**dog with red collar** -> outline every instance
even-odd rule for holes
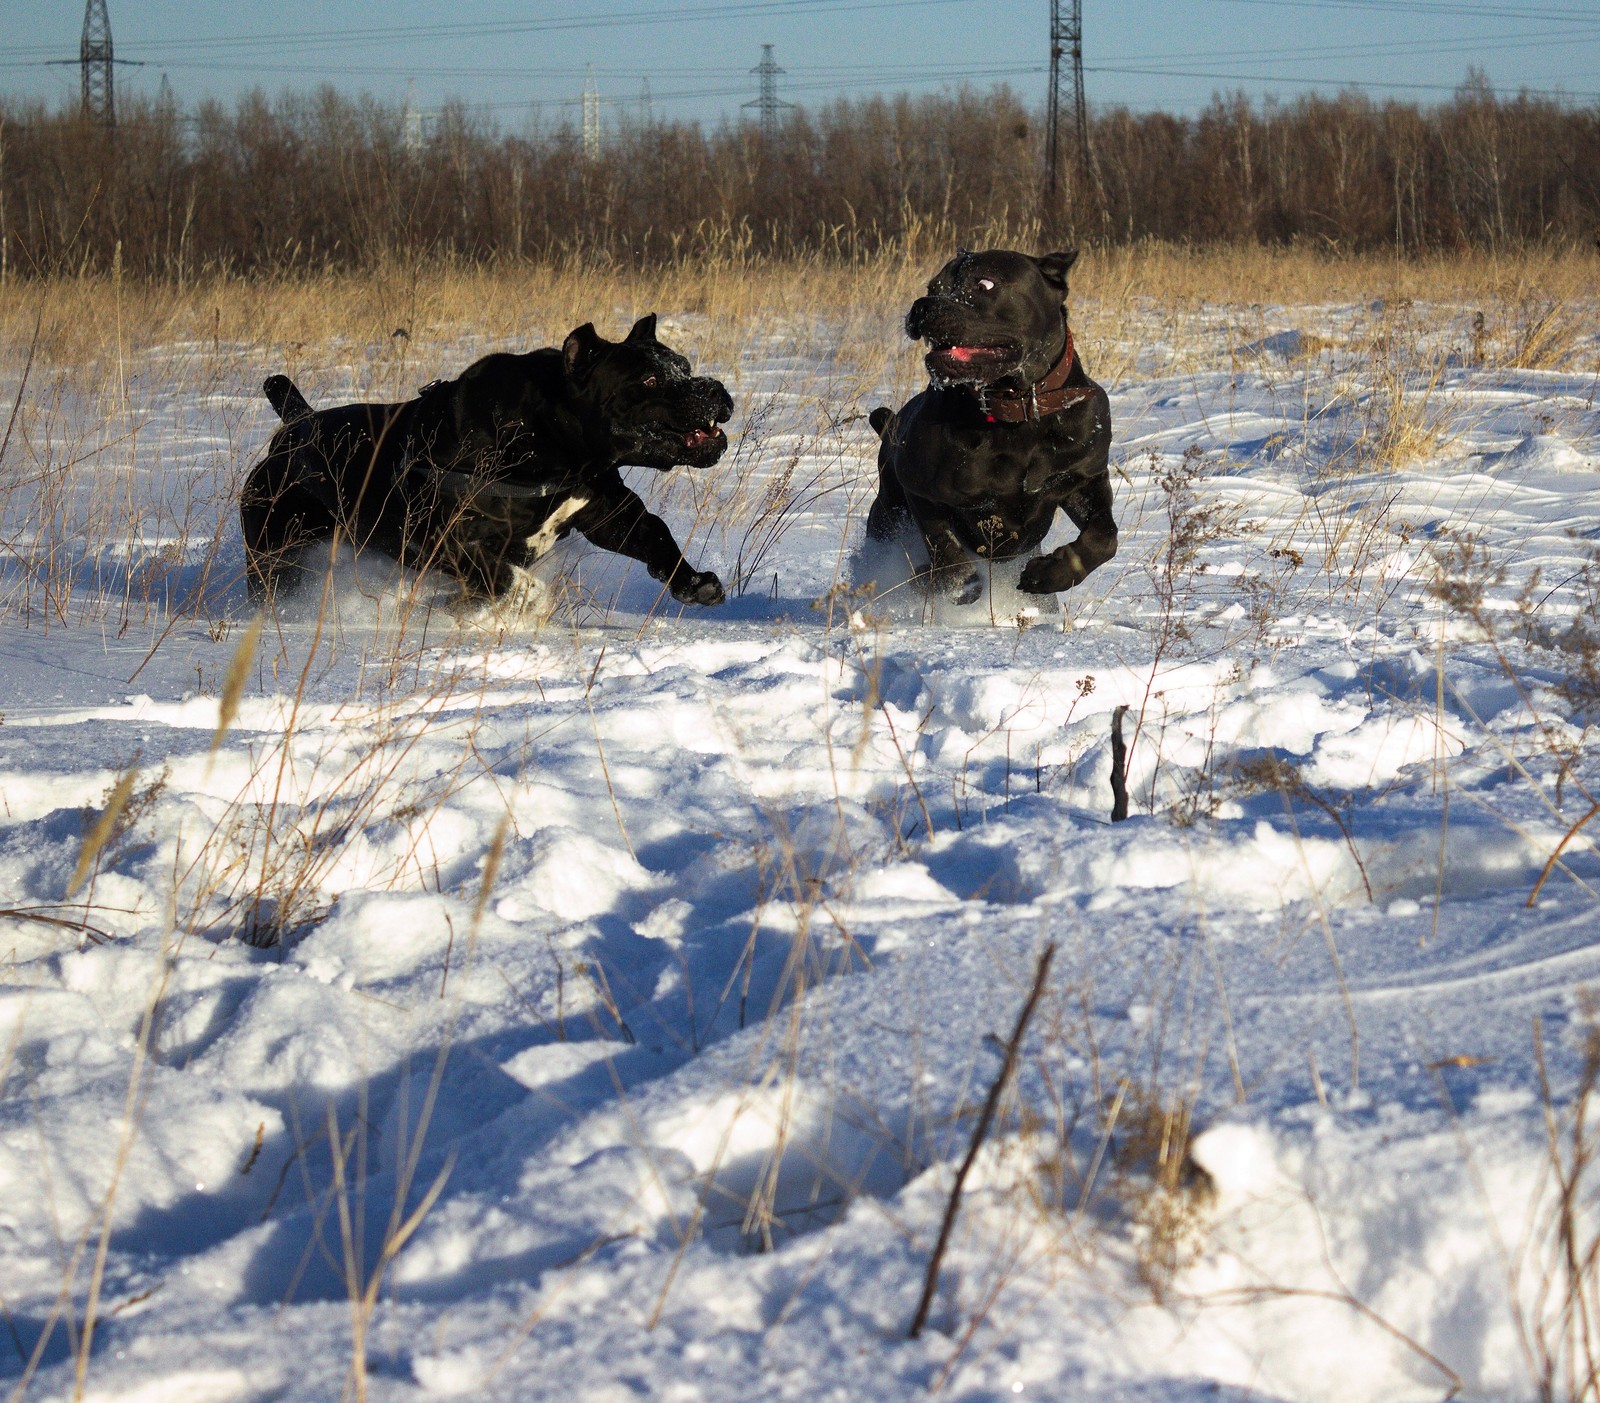
[[[921,543],[927,554],[926,579],[934,591],[964,605],[978,599],[984,583],[973,557],[993,563],[1028,556],[1017,585],[1023,592],[1043,595],[1068,590],[1115,555],[1118,540],[1108,468],[1111,428],[1107,394],[1084,372],[1066,317],[1067,274],[1077,257],[1076,249],[1036,257],[1008,250],[961,251],[940,270],[906,316],[908,336],[930,344],[925,360],[932,383],[896,412],[880,406],[868,418],[879,437],[879,490],[866,522],[869,541]],[[1054,524],[1059,509],[1078,527],[1078,537],[1045,554],[1034,554]]]

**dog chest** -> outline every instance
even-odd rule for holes
[[[526,538],[524,543],[530,559],[538,559],[551,550],[556,543],[562,530],[568,522],[587,506],[589,500],[586,496],[575,494],[566,498],[557,505],[534,532]]]
[[[1003,437],[994,433],[961,429],[947,429],[918,436],[896,455],[895,469],[903,487],[914,495],[955,507],[975,507],[1000,501],[1008,501],[1031,495],[1030,486],[1071,466],[1055,446],[1042,442],[1037,432],[1007,432]]]

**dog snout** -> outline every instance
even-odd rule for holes
[[[733,417],[733,403],[727,388],[719,381],[710,377],[696,377],[676,383],[673,394],[658,403],[656,414],[670,424],[693,422],[700,425],[725,423]]]
[[[914,301],[906,317],[905,324],[906,333],[911,340],[923,340],[925,323],[929,308],[930,298],[922,297]]]
[[[962,299],[940,294],[930,294],[916,300],[907,316],[906,327],[908,335],[913,339],[939,343],[958,340],[974,334],[972,310]]]

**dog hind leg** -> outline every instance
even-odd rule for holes
[[[274,453],[251,471],[240,497],[241,527],[246,555],[246,575],[252,598],[265,599],[280,587],[294,583],[299,574],[298,555],[304,544],[331,536],[327,510],[320,501],[297,482],[298,471],[293,453]]]

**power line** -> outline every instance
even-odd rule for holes
[[[1478,55],[1517,50],[1571,46],[1575,42],[1600,38],[1600,28],[1577,31],[1555,31],[1513,38],[1483,39],[1469,38],[1399,40],[1377,43],[1190,51],[1170,53],[1111,55],[1109,62],[1144,65],[1217,62],[1252,65],[1282,59],[1442,55],[1460,53]],[[909,81],[1001,75],[1023,76],[1044,71],[1038,63],[993,64],[977,70],[965,64],[865,65],[808,65],[791,72],[804,75],[867,73],[889,80]],[[394,64],[363,66],[343,63],[321,67],[300,61],[279,64],[240,62],[236,63],[174,60],[161,66],[198,72],[333,73],[360,76],[388,76],[394,74]],[[503,78],[570,78],[578,71],[570,65],[557,68],[474,66],[405,66],[407,74],[441,78],[472,77]],[[0,59],[0,70],[79,63],[79,59]],[[600,77],[632,76],[638,67],[596,68]],[[146,62],[117,57],[116,64],[148,66]]]
[[[1487,42],[1468,38],[1439,40],[1400,40],[1384,43],[1215,50],[1168,53],[1111,55],[1108,63],[1139,66],[1137,72],[1159,74],[1166,65],[1214,62],[1251,66],[1287,59],[1359,58],[1398,55],[1417,57],[1462,53],[1482,55],[1507,51],[1570,46],[1576,41],[1600,38],[1600,27],[1592,30],[1542,34]],[[791,72],[814,80],[836,74],[868,73],[884,84],[1002,76],[1024,77],[1045,71],[1040,63],[1016,62],[975,68],[962,64],[868,65],[807,65]],[[182,71],[308,74],[329,73],[352,76],[393,76],[394,65],[309,64],[302,62],[277,64],[177,61],[161,66]],[[570,65],[556,68],[434,65],[419,67],[407,65],[408,75],[441,78],[571,79],[579,71]],[[0,60],[0,70],[78,64],[81,60]],[[638,67],[596,68],[599,77],[632,76]],[[116,64],[146,66],[146,62],[117,57]],[[1188,76],[1181,70],[1174,70],[1174,76]]]
[[[1234,48],[1172,53],[1111,55],[1109,62],[1148,64],[1213,62],[1255,64],[1286,59],[1345,58],[1399,56],[1417,57],[1461,53],[1480,55],[1510,50],[1551,47],[1569,47],[1576,41],[1600,38],[1600,28],[1577,31],[1566,30],[1491,41],[1467,37],[1443,39],[1395,40],[1379,43],[1291,46],[1244,50]]]
[[[1444,84],[1346,79],[1336,79],[1323,75],[1308,77],[1280,74],[1240,73],[1111,65],[1094,65],[1086,68],[1087,72],[1166,77],[1200,78],[1220,81],[1274,83],[1336,89],[1459,92],[1460,84]],[[1583,101],[1600,100],[1600,92],[1580,92],[1558,89],[1540,89],[1518,86],[1514,91],[1519,95],[1556,101]]]
[[[1341,78],[1319,71],[1314,77],[1290,72],[1295,60],[1462,53],[1478,55],[1510,50],[1568,46],[1598,37],[1596,11],[1541,4],[1479,3],[1474,0],[1315,0],[1319,8],[1467,16],[1482,20],[1574,22],[1569,29],[1512,37],[1503,33],[1481,41],[1455,36],[1385,42],[1119,55],[1085,69],[1091,73],[1312,88],[1449,93],[1459,84]],[[363,44],[558,29],[602,27],[748,15],[891,10],[924,5],[966,3],[970,0],[732,0],[704,3],[677,6],[667,15],[632,9],[573,18],[502,23],[379,27],[293,36],[297,56],[308,42]],[[1043,72],[1042,65],[1011,61],[983,66],[927,63],[900,66],[836,64],[796,69],[783,86],[793,94],[1022,77]],[[195,59],[164,58],[162,68],[336,77],[393,77],[396,65],[307,64],[304,57],[278,64],[225,61],[223,47],[289,42],[289,36],[256,35],[214,39],[179,39],[145,48],[189,50]],[[572,78],[575,69],[435,65],[401,69],[417,76],[450,79]],[[653,100],[668,103],[734,97],[740,89],[716,81],[656,94]],[[1585,90],[1507,85],[1501,89],[1558,101],[1585,102],[1598,96]],[[531,105],[559,107],[581,104],[582,98],[567,97],[531,104],[527,101],[463,104],[481,110],[525,110]],[[78,60],[0,60],[0,70],[45,63],[83,62]],[[1081,0],[1054,0],[1055,7],[1075,9],[1081,50]],[[612,77],[638,69],[598,69]],[[1261,4],[1267,0],[1222,0],[1231,4]],[[1299,5],[1303,0],[1270,0],[1277,4]],[[210,62],[198,56],[208,51],[217,54]],[[1077,115],[1077,82],[1071,97]],[[113,63],[141,62],[117,56]],[[1072,45],[1062,42],[1063,59]]]
[[[553,19],[402,26],[360,26],[347,29],[241,35],[176,37],[125,45],[139,51],[154,49],[166,55],[180,52],[282,46],[298,53],[316,47],[401,43],[452,39],[501,38],[513,35],[685,23],[693,20],[785,17],[822,13],[845,13],[974,4],[978,0],[727,0],[723,3],[678,4],[667,10],[626,10]],[[49,54],[48,46],[11,47],[12,54]]]
[[[740,96],[748,92],[748,85],[726,86],[719,85],[653,92],[653,101],[658,103]],[[526,110],[529,106],[567,108],[578,106],[582,99],[566,97],[531,102],[503,100],[468,103],[463,106],[476,111],[509,111]],[[786,91],[807,91],[831,92],[866,88],[880,92],[884,84],[879,78],[864,78],[842,81],[824,80],[788,84]],[[1002,70],[970,70],[960,75],[967,77],[1037,75],[1046,71],[1041,63],[1019,69],[1009,67]],[[622,104],[623,99],[601,98],[602,106]]]
[[[1381,91],[1393,88],[1446,93],[1458,92],[1460,84],[1405,84],[1337,78],[1231,73],[1210,70],[1151,68],[1112,64],[1085,64],[1085,74],[1107,73],[1180,78],[1196,77],[1235,82],[1267,83],[1274,82],[1337,90]],[[503,113],[525,113],[532,109],[581,109],[581,95],[539,99],[493,100],[452,103],[464,111],[484,114]],[[741,97],[748,92],[748,86],[732,84],[653,91],[652,102],[659,104],[702,101],[710,99]],[[885,83],[875,77],[850,80],[826,80],[789,82],[786,91],[827,93],[868,89],[873,93],[881,92]],[[1600,100],[1600,92],[1518,87],[1503,91],[1556,102],[1583,103]],[[987,76],[1010,77],[1047,74],[1047,65],[1038,63],[1029,66],[987,70],[966,70],[956,76],[978,78]],[[601,96],[601,107],[620,107],[626,100]],[[571,78],[574,70],[560,70],[560,76]],[[298,69],[284,71],[317,72],[321,70]],[[350,72],[343,68],[328,72]]]
[[[792,92],[829,92],[866,89],[879,91],[898,82],[951,81],[988,78],[1007,79],[1040,75],[1046,71],[1043,63],[1005,64],[982,68],[967,68],[926,74],[918,70],[883,69],[855,78],[819,78],[789,82],[785,89]],[[480,69],[445,70],[419,69],[414,71],[425,76],[468,76],[547,77],[573,80],[579,71],[571,67],[539,71]],[[746,95],[748,84],[715,84],[654,92],[653,101],[661,102]],[[395,76],[393,67],[370,67],[296,65],[248,70],[311,76],[323,74],[357,76],[372,75]],[[582,98],[567,97],[470,102],[460,104],[468,108],[513,110],[536,106],[578,106]],[[199,65],[178,63],[175,70],[232,71],[227,65]],[[598,76],[629,74],[630,70],[595,69]],[[623,101],[601,97],[602,106]]]
[[[1323,10],[1334,8],[1377,10],[1390,14],[1405,13],[1433,16],[1474,17],[1499,20],[1550,19],[1592,23],[1595,17],[1593,8],[1582,9],[1542,6],[1535,8],[1509,7],[1503,3],[1474,4],[1469,0],[1220,0],[1224,3],[1264,5],[1280,8],[1285,6]]]

